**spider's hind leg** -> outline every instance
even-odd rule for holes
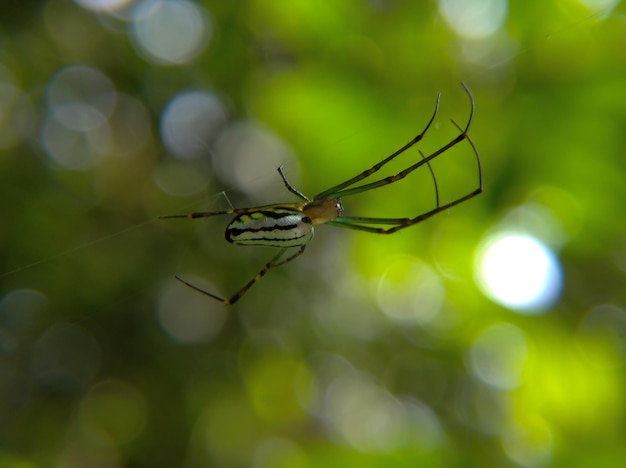
[[[207,291],[184,280],[178,276],[175,276],[176,279],[185,285],[226,305],[231,305],[237,302],[250,288],[273,268],[283,265],[293,260],[304,252],[306,245],[302,245],[296,253],[282,260],[280,260],[288,249],[289,248],[281,248],[279,252],[268,262],[264,266],[254,277],[239,290],[229,298],[223,298]]]

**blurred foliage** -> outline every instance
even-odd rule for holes
[[[456,29],[444,12],[463,2],[411,2],[398,0],[264,1],[170,0],[159,5],[187,5],[206,28],[194,54],[169,62],[141,42],[144,33],[172,55],[180,44],[160,28],[140,30],[131,19],[140,6],[153,14],[158,2],[50,1],[0,5],[0,402],[0,466],[23,467],[219,466],[292,467],[524,466],[619,467],[626,458],[625,380],[626,340],[626,4],[574,1],[475,1]],[[470,133],[481,154],[486,193],[392,237],[320,226],[306,253],[294,263],[272,271],[231,309],[176,283],[174,273],[217,293],[231,294],[257,272],[273,251],[227,245],[222,233],[228,219],[158,220],[157,215],[292,201],[274,168],[283,162],[290,181],[309,197],[370,167],[421,130],[433,112],[438,91],[442,93],[439,115],[420,149],[431,152],[456,135],[450,117],[463,125],[470,108],[459,82],[470,87],[478,108]],[[558,258],[565,278],[559,300],[534,314],[519,313],[492,302],[477,288],[475,254],[487,233],[512,226],[529,232],[549,246]],[[365,216],[409,216],[432,207],[435,193],[427,171],[404,183],[343,200],[347,211]],[[202,127],[192,157],[176,154],[190,138],[166,144],[166,108],[180,93],[198,90],[222,103]],[[468,145],[433,163],[443,201],[474,189],[477,172]],[[68,130],[52,120],[72,117],[55,100],[94,93],[93,109],[108,111],[107,127],[90,126],[86,113]],[[470,38],[458,32],[478,23],[477,14],[494,20],[504,7],[502,21],[491,31]],[[396,161],[385,175],[404,169],[420,156],[415,150]],[[84,77],[68,87],[66,71]],[[180,37],[197,32],[183,23]]]

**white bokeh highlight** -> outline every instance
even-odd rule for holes
[[[243,120],[229,124],[218,136],[213,147],[212,158],[213,166],[218,176],[229,185],[235,187],[250,196],[257,197],[265,192],[274,193],[276,187],[283,186],[275,169],[284,164],[289,181],[296,186],[298,180],[297,161],[288,145],[274,133],[252,121]]]
[[[160,129],[163,142],[167,148],[174,156],[184,159],[192,158],[204,155],[208,155],[210,142],[217,132],[225,123],[227,119],[227,113],[225,105],[213,94],[201,91],[189,91],[177,95],[168,103],[161,116]]]
[[[475,277],[483,292],[494,301],[512,310],[530,314],[543,312],[551,307],[559,298],[562,287],[562,273],[560,264],[554,253],[544,244],[532,236],[514,232],[502,232],[489,237],[483,242],[477,251],[475,269]]]
[[[185,0],[145,0],[140,2],[134,11],[132,22],[132,30],[134,41],[139,53],[146,59],[159,64],[181,64],[188,63],[201,53],[209,40],[212,30],[212,24],[209,15],[206,10],[199,5]]]
[[[457,35],[467,39],[481,39],[492,35],[499,31],[503,26],[508,15],[508,0],[439,0],[439,10],[448,25]]]

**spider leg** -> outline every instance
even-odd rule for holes
[[[306,201],[310,201],[310,199],[303,194],[289,183],[283,171],[283,165],[282,165],[278,167],[278,171],[283,181],[285,186],[288,190],[296,195],[302,199]]]
[[[328,194],[334,198],[339,198],[360,193],[394,183],[401,180],[414,171],[425,164],[429,164],[430,161],[447,151],[459,143],[465,140],[469,140],[468,132],[473,119],[475,108],[474,99],[466,85],[462,83],[463,86],[468,95],[471,105],[470,115],[464,128],[462,128],[453,120],[450,121],[462,132],[456,137],[445,145],[421,160],[395,175],[389,176],[380,180],[349,189],[341,190]],[[480,161],[477,151],[475,152],[480,169]],[[476,150],[474,145],[470,139],[470,143],[473,149]],[[322,195],[326,196],[327,192],[323,192]]]
[[[343,195],[342,189],[358,182],[370,176],[381,169],[386,164],[422,140],[433,122],[438,112],[441,94],[438,94],[434,111],[430,119],[424,129],[409,142],[380,162],[349,180],[328,189],[315,196],[315,199],[332,198],[337,198]],[[469,92],[465,84],[462,84],[465,89]]]
[[[234,208],[227,210],[211,212],[197,212],[186,214],[166,215],[158,216],[157,219],[195,219],[216,216],[223,215],[244,214],[253,213],[261,211],[261,212],[274,209],[283,209],[296,211],[300,211],[303,204],[299,203],[284,203],[282,204],[277,204],[254,207],[240,208]]]
[[[339,227],[379,234],[391,234],[399,230],[413,225],[423,221],[439,213],[464,202],[482,193],[483,189],[483,184],[481,163],[478,151],[472,139],[466,134],[467,128],[464,131],[453,119],[452,122],[458,129],[463,131],[464,138],[468,141],[471,146],[476,158],[478,173],[478,187],[471,192],[448,203],[441,205],[439,196],[438,187],[434,171],[428,162],[428,158],[423,158],[431,171],[435,185],[436,197],[436,207],[413,218],[392,218],[362,217],[340,216],[327,223]],[[369,225],[394,225],[389,228],[375,227]]]
[[[435,173],[430,163],[431,162],[427,162],[427,165],[432,176],[435,190],[436,205],[438,208],[440,203],[439,196],[439,192],[438,185]],[[424,154],[421,150],[419,152],[422,158],[423,159],[427,159],[426,158]]]
[[[207,291],[184,280],[178,276],[175,276],[176,279],[185,285],[226,305],[231,305],[237,302],[250,288],[273,268],[283,265],[293,260],[304,252],[306,245],[300,247],[296,253],[282,260],[279,259],[284,255],[288,248],[283,248],[267,263],[264,266],[253,278],[238,291],[229,298],[227,299],[214,294]]]
[[[453,201],[437,207],[419,215],[414,218],[387,218],[365,217],[353,217],[341,216],[327,223],[335,226],[345,228],[378,234],[391,234],[408,227],[421,222],[439,213],[470,199],[482,193],[482,187],[468,194]],[[388,228],[369,226],[370,224],[389,225],[394,225]]]
[[[256,210],[253,208],[246,208],[234,209],[212,212],[196,212],[187,214],[167,215],[162,215],[157,217],[157,219],[173,219],[177,218],[194,219],[215,216],[224,215],[241,214],[250,212]]]

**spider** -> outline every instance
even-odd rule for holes
[[[226,241],[238,245],[267,246],[278,248],[277,252],[251,280],[229,298],[224,298],[189,283],[177,275],[176,279],[187,286],[226,305],[235,304],[258,281],[272,269],[290,262],[303,253],[308,243],[312,239],[315,225],[327,224],[377,234],[391,234],[416,224],[482,193],[482,172],[479,154],[468,134],[475,110],[474,98],[465,83],[461,83],[470,101],[470,114],[464,128],[451,119],[452,124],[460,131],[459,135],[426,157],[420,150],[421,160],[394,175],[354,187],[350,187],[376,173],[385,165],[423,139],[438,113],[441,94],[437,95],[434,112],[423,130],[409,142],[375,165],[352,178],[319,193],[310,199],[295,188],[289,183],[281,166],[277,169],[287,190],[300,198],[301,202],[275,204],[257,207],[235,208],[221,211],[159,216],[160,219],[182,218],[193,219],[224,215],[236,215],[225,228]],[[343,216],[342,198],[382,187],[399,181],[423,165],[427,165],[433,179],[436,196],[435,208],[411,218],[388,218]],[[475,156],[478,170],[478,188],[452,201],[441,204],[436,178],[429,162],[464,140],[468,140]]]

